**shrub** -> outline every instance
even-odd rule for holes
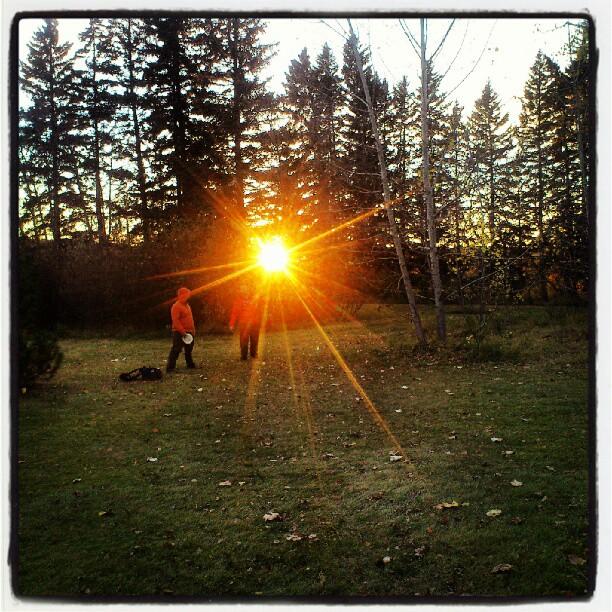
[[[19,253],[18,292],[18,378],[20,388],[28,388],[40,377],[51,378],[61,364],[62,354],[58,345],[56,329],[56,294],[51,280],[36,263],[29,248],[22,244]]]

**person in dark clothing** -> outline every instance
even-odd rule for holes
[[[247,287],[241,287],[241,293],[234,303],[231,313],[229,325],[230,330],[233,331],[237,327],[239,334],[240,342],[241,360],[247,360],[248,353],[253,358],[257,358],[258,354],[258,349],[259,337],[262,320],[262,301],[260,296],[250,296]]]
[[[177,291],[177,299],[174,303],[171,309],[172,331],[172,345],[168,357],[166,371],[170,372],[174,370],[176,366],[176,362],[180,352],[184,349],[187,368],[196,368],[192,355],[195,342],[195,326],[192,313],[191,308],[187,302],[191,295],[191,291],[188,288],[182,287]]]

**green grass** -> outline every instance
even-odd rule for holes
[[[315,328],[290,330],[292,377],[283,333],[268,333],[262,359],[248,365],[239,361],[235,337],[224,336],[198,337],[194,354],[202,370],[180,371],[160,382],[120,384],[117,374],[143,364],[163,366],[170,340],[81,339],[63,341],[65,361],[56,378],[22,397],[19,408],[19,534],[18,593],[27,596],[141,595],[250,596],[402,595],[581,596],[587,591],[587,566],[571,564],[571,555],[593,562],[587,547],[587,312],[524,307],[500,309],[489,321],[486,340],[497,348],[476,358],[466,342],[467,314],[448,312],[449,346],[418,352],[404,306],[368,306],[359,314],[364,324],[340,323],[325,328],[403,448],[408,462],[389,462],[393,443],[376,424]],[[491,569],[502,562],[514,566],[509,573],[493,574]],[[262,516],[273,510],[285,520],[266,524]],[[455,500],[462,506],[438,511],[435,504]],[[494,508],[503,510],[495,519],[485,514]],[[303,536],[299,542],[286,540],[291,533]]]

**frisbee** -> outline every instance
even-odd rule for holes
[[[193,338],[192,334],[188,333],[186,333],[183,337],[182,335],[182,339],[185,344],[190,344],[193,342]]]

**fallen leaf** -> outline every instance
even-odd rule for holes
[[[245,481],[240,481],[238,482],[239,486],[245,485],[244,484],[247,482]]]
[[[277,521],[281,521],[283,519],[282,518],[279,513],[275,512],[270,512],[263,515],[263,518],[265,522]]]
[[[392,455],[389,457],[390,461],[390,462],[394,462],[402,460],[403,457],[400,455]]]
[[[72,483],[75,484],[80,482],[83,480],[80,478],[76,478],[72,480]]]
[[[389,556],[385,556],[384,558],[383,556],[382,562],[385,564],[387,564],[391,562],[391,557]]]
[[[415,548],[414,553],[415,556],[420,558],[421,557],[422,557],[425,550],[425,546],[423,546],[421,547]]]
[[[546,469],[550,471],[555,471],[555,468],[551,466],[548,466],[547,464]]]
[[[496,517],[502,514],[502,510],[498,509],[490,509],[486,514],[487,516],[492,517]]]
[[[497,565],[491,570],[491,573],[505,573],[511,571],[514,567],[510,564],[506,563],[502,563]]]
[[[158,460],[158,458],[156,457],[147,457],[146,461],[149,462],[157,462]]]
[[[172,416],[172,413],[164,413],[163,415],[164,417],[168,417]]]
[[[152,430],[152,433],[160,433],[160,430],[156,427],[155,426]]]
[[[581,566],[587,563],[585,559],[575,555],[571,554],[567,556],[569,561],[572,565]]]
[[[508,456],[514,454],[514,451],[512,450],[504,450],[506,451],[502,451],[502,455],[503,454]]]
[[[302,540],[302,536],[301,536],[297,534],[294,533],[286,535],[286,539],[288,541],[298,541]]]
[[[231,486],[231,481],[227,480],[226,480],[219,483],[218,486]]]
[[[99,511],[98,514],[99,517],[110,516],[113,514],[112,511]]]
[[[523,483],[522,482],[515,479],[514,479],[509,483],[514,487],[519,487],[523,485]]]
[[[442,502],[434,506],[435,509],[439,510],[453,508],[459,507],[461,505],[456,501],[454,500],[450,502]]]
[[[311,541],[318,541],[318,537],[317,534],[311,533],[313,534],[309,534],[308,539]]]
[[[198,387],[197,392],[203,392],[203,388],[199,388]]]
[[[503,438],[491,437],[490,440],[495,443],[503,441]]]

